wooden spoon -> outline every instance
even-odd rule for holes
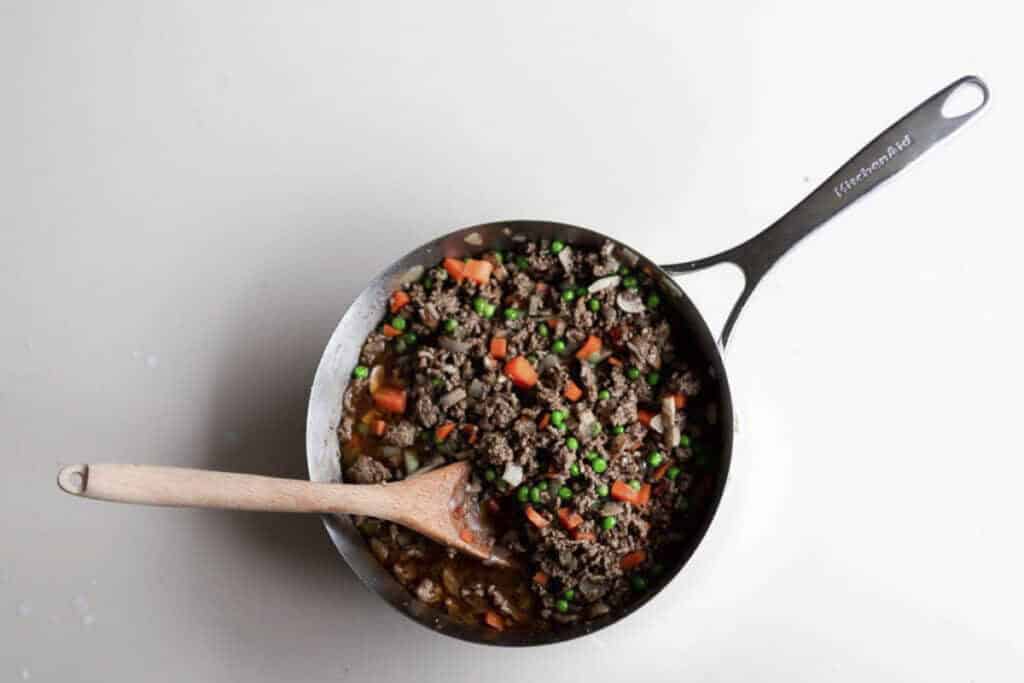
[[[58,487],[73,495],[107,501],[165,506],[211,508],[258,511],[364,515],[394,522],[470,555],[500,566],[512,566],[506,553],[495,545],[493,533],[482,521],[475,500],[466,494],[466,484],[470,471],[470,463],[460,462],[394,483],[363,485],[325,483],[173,467],[123,464],[80,464],[63,467],[58,474]]]

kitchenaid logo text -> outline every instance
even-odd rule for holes
[[[833,191],[837,197],[841,199],[851,190],[860,183],[869,179],[872,174],[881,169],[912,144],[913,140],[908,133],[901,139],[888,146],[884,154],[872,161],[870,165],[861,167],[857,174],[844,180],[834,187]]]

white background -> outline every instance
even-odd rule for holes
[[[0,2],[0,556],[0,680],[194,681],[1009,681],[1024,678],[1021,401],[1020,157],[1022,120],[1020,24],[1007,2],[598,3],[594,2],[23,2]],[[885,126],[954,78],[975,71],[990,81],[994,101],[982,117],[802,244],[758,289],[738,327],[727,358],[741,422],[732,477],[718,520],[688,569],[648,608],[596,636],[540,650],[495,650],[442,638],[396,614],[360,584],[335,553],[317,519],[126,507],[71,499],[53,485],[58,463],[109,461],[177,464],[302,477],[305,398],[320,351],[345,308],[371,276],[412,247],[448,229],[504,218],[546,218],[596,227],[668,262],[703,256],[742,240],[771,222]],[[701,307],[720,315],[736,292],[733,281],[704,274],[686,281]]]

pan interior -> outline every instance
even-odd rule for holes
[[[675,281],[650,260],[623,243],[586,228],[554,222],[519,220],[473,226],[452,232],[411,251],[373,279],[347,310],[327,344],[312,385],[307,421],[307,460],[311,481],[332,482],[341,481],[340,452],[337,430],[342,414],[342,398],[363,343],[385,314],[389,294],[405,277],[416,279],[423,269],[436,265],[442,258],[470,256],[490,250],[511,248],[523,240],[553,239],[597,249],[607,241],[615,242],[620,260],[659,279],[667,302],[673,308],[673,326],[677,341],[683,343],[696,363],[703,363],[708,387],[717,405],[717,440],[712,446],[715,474],[708,504],[689,529],[676,561],[665,572],[659,583],[641,599],[606,617],[550,632],[525,633],[509,631],[501,633],[485,627],[472,627],[450,619],[447,614],[415,600],[375,559],[349,517],[325,516],[324,522],[333,543],[361,580],[398,610],[435,631],[473,642],[509,646],[538,645],[564,641],[590,633],[622,619],[651,599],[681,570],[703,537],[713,517],[727,477],[732,447],[733,419],[729,388],[718,346],[699,312]]]

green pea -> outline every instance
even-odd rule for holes
[[[551,244],[550,249],[552,253],[557,254],[561,252],[565,248],[565,244],[558,240],[554,240]]]
[[[657,372],[652,372],[647,375],[647,383],[651,386],[656,386],[660,381],[660,374]]]
[[[484,298],[480,297],[475,297],[472,303],[473,310],[479,315],[483,315],[485,310],[488,303]]]
[[[563,598],[570,601],[574,599],[575,595],[575,591],[572,589],[566,589],[563,594]]]
[[[574,462],[569,467],[570,476],[575,477],[580,476],[581,472],[580,467],[578,463]]]
[[[549,326],[545,323],[540,323],[537,327],[537,332],[543,337],[548,337],[550,333]]]
[[[576,295],[575,291],[570,288],[563,291],[561,295],[562,299],[567,302],[571,302],[575,299]]]
[[[576,298],[581,298],[587,295],[588,291],[587,287],[577,287],[575,291]]]
[[[679,444],[680,447],[688,448],[691,444],[690,436],[686,434],[682,434],[680,437]]]
[[[563,599],[558,599],[555,604],[556,610],[562,613],[567,612],[569,608],[569,604],[567,600]]]
[[[431,381],[432,386],[436,388],[440,388],[444,386],[445,382],[440,378],[433,378]]]
[[[591,461],[597,458],[599,454],[595,451],[592,450],[587,452],[584,456],[586,460]]]
[[[614,425],[612,431],[613,435],[620,435],[624,433],[625,429],[626,428],[622,425]]]
[[[628,276],[622,279],[622,284],[626,289],[633,290],[637,289],[638,285],[637,279],[632,276]]]
[[[579,444],[578,440],[574,437],[571,436],[566,439],[565,444],[569,450],[574,451],[579,448]]]
[[[611,396],[609,391],[607,389],[603,389],[598,392],[598,396],[599,400],[609,400]]]
[[[560,431],[566,431],[567,427],[568,426],[564,423],[560,423],[562,424],[554,425],[557,430]]]
[[[518,256],[515,261],[516,265],[519,269],[524,270],[529,268],[529,263],[528,259],[522,256]]]
[[[513,321],[518,319],[520,314],[519,310],[515,308],[506,308],[504,311],[504,316],[506,320]]]
[[[413,345],[418,341],[418,337],[414,332],[409,332],[404,334],[402,338],[408,345]]]
[[[664,459],[663,454],[659,451],[655,451],[650,453],[647,459],[647,463],[652,467],[657,467],[663,463]]]
[[[617,521],[615,517],[611,516],[604,516],[601,521],[601,525],[604,530],[610,530],[616,526]]]
[[[599,496],[603,497],[607,497],[609,494],[609,488],[606,484],[602,484],[597,487],[596,491]]]
[[[591,436],[598,436],[603,430],[603,426],[599,423],[594,423],[591,428]]]
[[[642,576],[638,575],[631,578],[631,586],[635,592],[642,592],[647,589],[648,584],[647,580]]]
[[[638,379],[641,373],[639,369],[635,367],[629,367],[626,372],[627,377],[632,380]]]
[[[425,291],[431,291],[434,285],[434,282],[432,278],[424,278],[422,285]]]
[[[495,251],[494,254],[494,258],[496,262],[496,263],[501,264],[504,262],[504,256],[503,252],[499,251]]]
[[[529,499],[530,490],[524,485],[518,488],[516,492],[516,497],[519,502],[524,503]]]
[[[587,304],[591,311],[596,312],[601,309],[601,304],[599,300],[595,299],[590,299]]]
[[[492,468],[488,468],[485,472],[484,476],[486,481],[493,482],[497,477],[496,471]]]
[[[559,410],[553,410],[550,415],[550,422],[557,426],[563,424],[566,418],[566,412]]]
[[[397,316],[391,319],[391,326],[400,331],[404,331],[407,325],[407,321],[402,316]]]
[[[359,379],[366,379],[369,375],[369,369],[362,365],[357,365],[354,369],[352,374],[354,378]]]
[[[638,491],[642,488],[642,483],[638,480],[634,479],[629,482],[629,485],[633,490]]]
[[[629,268],[625,266],[621,266],[618,272],[619,276],[626,276],[630,274],[630,270]]]
[[[444,330],[449,333],[453,332],[459,327],[459,323],[454,319],[447,319],[444,323]]]
[[[606,461],[602,458],[597,458],[592,461],[591,465],[594,472],[598,473],[602,473],[606,471],[608,466]]]
[[[552,351],[556,353],[560,354],[564,352],[566,348],[566,342],[561,339],[557,339],[552,344]]]
[[[407,349],[407,345],[405,341],[399,338],[395,343],[395,349],[397,353],[404,353]]]
[[[681,473],[681,469],[677,466],[673,466],[668,469],[667,473],[667,477],[671,480],[675,480],[679,475]]]
[[[529,500],[533,503],[540,503],[541,499],[541,492],[538,487],[534,486],[529,491]]]
[[[497,308],[495,304],[488,302],[485,305],[483,315],[485,318],[490,319],[495,313]]]
[[[572,497],[573,493],[571,489],[565,486],[561,486],[558,490],[558,495],[561,499],[566,500],[570,499]]]
[[[660,296],[656,293],[652,293],[647,297],[646,304],[648,308],[653,309],[659,306],[661,302]]]

